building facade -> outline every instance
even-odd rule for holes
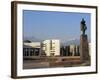
[[[54,39],[52,40],[46,40],[42,42],[42,53],[46,55],[47,56],[60,56],[60,40],[56,40]]]
[[[79,47],[78,45],[70,45],[70,55],[73,56],[79,56],[80,55],[79,52],[80,54]]]
[[[41,54],[41,46],[40,42],[24,42],[23,45],[23,56],[40,56]]]
[[[91,56],[91,43],[88,43],[89,49],[89,56]]]
[[[79,49],[79,45],[68,45],[66,46],[62,46],[60,49],[60,55],[63,56],[79,56],[80,54]]]
[[[70,53],[69,55],[70,51],[70,47],[68,46],[62,46],[60,49],[60,55],[63,56],[70,56]]]

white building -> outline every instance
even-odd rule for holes
[[[24,42],[23,45],[23,56],[37,56],[41,55],[41,43],[39,42]]]
[[[70,52],[73,57],[75,54],[75,45],[70,45]]]
[[[87,44],[89,45],[89,56],[91,56],[91,43]]]
[[[76,45],[72,44],[74,45],[70,45],[70,50],[71,56],[79,56],[79,47],[80,46]]]
[[[58,40],[52,39],[54,40],[47,40],[43,41],[42,46],[42,53],[45,53],[47,57],[48,56],[59,56],[60,54],[60,41]]]

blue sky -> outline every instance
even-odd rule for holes
[[[83,18],[85,19],[87,27],[87,31],[86,32],[89,38],[90,38],[90,28],[91,24],[90,26],[91,15],[88,13],[83,13],[67,12],[62,12],[46,11],[36,11],[28,10],[24,10],[23,13],[23,30],[24,38],[29,37],[27,38],[32,37],[34,37],[41,40],[50,39],[60,39],[63,43],[63,41],[67,41],[75,39],[79,39],[80,37],[80,22],[82,19]]]

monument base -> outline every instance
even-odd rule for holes
[[[82,62],[85,62],[90,60],[89,51],[88,40],[87,35],[81,35],[80,38],[80,58]]]

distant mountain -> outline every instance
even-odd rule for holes
[[[80,44],[80,40],[78,39],[74,39],[72,40],[71,40],[64,42],[61,43],[61,46],[72,45],[70,44],[79,45]]]
[[[76,39],[72,40],[68,41],[67,40],[66,45],[72,45],[70,44],[79,45],[80,44],[80,40],[79,39]]]
[[[72,39],[74,40],[70,40],[65,42],[61,42],[61,46],[72,45],[70,44],[76,45],[80,45],[80,39]],[[88,43],[90,43],[91,42],[89,38]]]
[[[72,45],[70,44],[79,45],[80,43],[80,39],[73,39],[71,40],[67,41],[69,40],[65,40],[61,42],[60,43],[61,46]],[[40,39],[37,38],[33,36],[31,37],[24,37],[24,39],[22,40],[26,41],[30,42],[28,41],[35,42],[42,42],[44,40]],[[88,40],[89,42],[91,41],[89,40]]]
[[[28,40],[34,42],[41,42],[42,40],[37,38],[33,36],[29,37],[24,37],[23,39],[24,41]]]

